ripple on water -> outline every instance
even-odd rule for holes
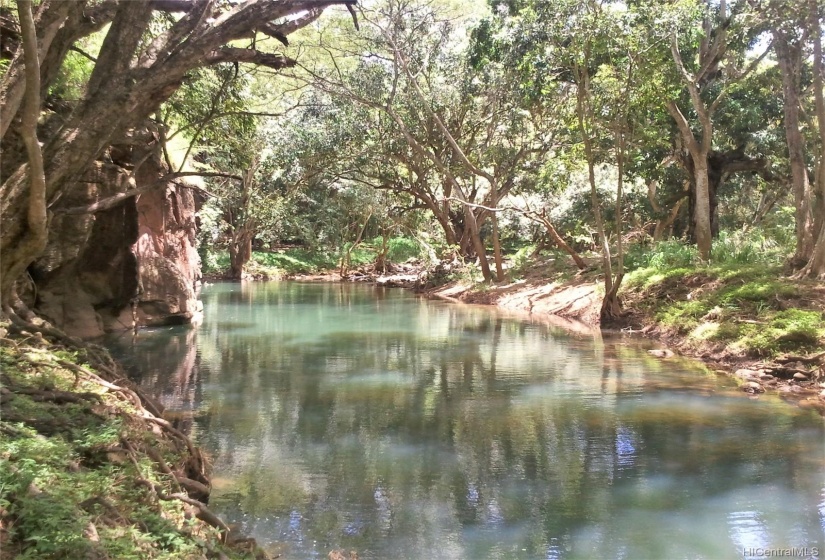
[[[818,509],[820,521],[820,524],[824,534],[825,532],[825,487],[823,487],[820,496],[821,500],[818,505]],[[825,545],[825,543],[822,544]]]
[[[248,329],[252,329],[257,327],[257,324],[253,322],[229,321],[221,321],[216,323],[210,323],[210,327],[222,332],[231,332]]]
[[[388,371],[386,372],[365,373],[359,374],[338,376],[329,378],[327,382],[339,389],[355,389],[386,386],[399,387],[413,386],[415,383],[415,378],[410,374],[397,371]]]
[[[747,510],[745,511],[735,511],[728,514],[727,519],[729,531],[731,538],[738,549],[755,548],[766,548],[770,543],[774,542],[770,535],[767,527],[761,517],[760,511]]]

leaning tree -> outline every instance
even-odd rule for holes
[[[110,144],[121,140],[147,119],[179,88],[192,70],[221,63],[247,63],[280,69],[294,65],[295,61],[281,53],[259,50],[255,39],[260,33],[287,45],[287,36],[317,19],[325,8],[335,5],[345,5],[353,15],[357,0],[250,0],[231,2],[216,0],[42,0],[34,10],[31,0],[18,0],[19,28],[8,35],[18,39],[13,57],[0,84],[0,136],[4,159],[0,179],[0,297],[6,313],[16,298],[15,283],[46,248],[50,210],[60,199],[79,187],[85,172]],[[62,120],[40,118],[45,95],[54,83],[69,51],[79,40],[103,29],[109,26],[81,98]],[[251,38],[249,47],[243,48],[238,41]]]

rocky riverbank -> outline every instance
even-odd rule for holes
[[[816,329],[815,318],[825,319],[825,288],[820,284],[775,280],[754,286],[754,281],[739,277],[721,278],[703,272],[646,281],[630,281],[621,293],[626,313],[616,330],[631,336],[642,336],[656,341],[663,347],[649,352],[665,360],[679,354],[700,360],[713,370],[736,377],[743,391],[757,397],[764,392],[778,392],[781,397],[802,407],[813,408],[825,415],[825,339],[821,330]],[[429,296],[459,303],[484,304],[538,316],[554,316],[568,321],[573,328],[597,328],[603,290],[598,276],[586,275],[558,276],[553,281],[539,275],[527,275],[527,279],[498,285],[477,284],[455,281],[424,291]],[[805,322],[812,316],[814,323]]]

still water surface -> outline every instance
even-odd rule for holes
[[[687,362],[658,360],[647,355],[637,342],[573,334],[544,325],[502,316],[494,310],[422,300],[406,292],[355,285],[285,283],[217,284],[203,290],[205,317],[202,327],[147,330],[110,343],[131,366],[139,382],[182,416],[185,426],[214,459],[212,509],[263,545],[289,559],[325,558],[333,547],[356,551],[364,559],[741,559],[758,548],[815,547],[825,555],[825,427],[820,417],[770,398],[747,399],[730,382]]]

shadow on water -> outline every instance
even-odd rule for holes
[[[564,333],[546,325],[506,318],[491,310],[423,301],[404,292],[349,285],[273,283],[213,286],[204,292],[205,321],[199,330],[179,328],[139,333],[135,339],[109,342],[128,363],[142,385],[175,410],[189,412],[186,425],[214,459],[213,508],[286,558],[323,558],[330,548],[355,549],[361,558],[741,558],[745,547],[822,547],[825,543],[825,432],[821,418],[771,398],[750,400],[737,393],[730,380],[685,362],[654,360],[630,341]]]

